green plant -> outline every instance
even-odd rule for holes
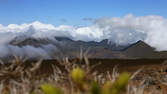
[[[75,82],[73,83],[77,85],[76,89],[75,94],[77,93],[78,94],[84,94],[82,93],[87,94],[118,94],[125,89],[125,87],[129,80],[130,76],[128,73],[124,73],[120,75],[116,81],[112,84],[111,81],[107,81],[104,85],[100,85],[99,83],[92,79],[89,84],[88,81],[90,79],[85,79],[84,81],[84,78],[86,78],[85,72],[80,68],[78,67],[76,68],[74,68],[71,73],[72,80]],[[41,87],[42,91],[46,94],[63,94],[63,91],[59,88],[57,86],[57,88],[50,84],[43,84]],[[82,91],[80,88],[82,85]]]
[[[50,84],[43,84],[41,87],[42,91],[46,94],[63,94],[63,90],[62,92],[61,88],[56,87]]]

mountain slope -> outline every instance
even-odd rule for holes
[[[123,53],[125,53],[123,54],[129,57],[127,58],[167,58],[167,52],[163,51],[165,52],[159,52],[155,50],[156,49],[150,46],[144,42],[140,40],[140,41],[137,42],[124,49]]]
[[[83,53],[84,51],[85,53],[88,49],[88,56],[91,58],[110,58],[108,59],[115,58],[133,59],[140,58],[167,58],[167,53],[166,51],[162,52],[159,52],[155,51],[155,49],[144,42],[143,41],[139,41],[133,44],[129,45],[117,45],[114,43],[106,39],[101,41],[101,42],[90,41],[88,42],[82,41],[80,40],[76,41],[66,37],[55,37],[55,40],[45,39],[26,38],[21,40],[18,40],[17,38],[9,43],[12,45],[21,47],[26,46],[32,46],[37,48],[41,48],[45,45],[53,45],[52,50],[47,54],[50,54],[55,57],[67,57],[74,58],[78,56],[82,48]],[[52,49],[50,48],[46,49],[48,50]]]

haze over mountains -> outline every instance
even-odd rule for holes
[[[106,39],[99,42],[91,41],[87,42],[79,40],[77,41],[71,39],[66,37],[55,37],[55,40],[45,39],[25,38],[27,39],[21,40],[20,40],[16,38],[10,42],[11,45],[21,47],[31,46],[38,49],[41,48],[42,48],[46,49],[48,53],[47,53],[49,58],[45,58],[47,59],[56,58],[60,58],[65,57],[74,58],[79,56],[81,49],[83,52],[87,52],[87,56],[91,58],[100,58],[115,59],[113,58],[122,59],[130,59],[145,58],[149,58],[153,59],[158,58],[167,58],[167,52],[165,51],[160,51],[162,52],[155,51],[155,49],[144,42],[140,40],[135,43],[131,44],[123,45],[118,45],[115,43]]]

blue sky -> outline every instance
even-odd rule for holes
[[[0,0],[0,24],[5,24],[3,25],[11,24],[15,24],[30,23],[34,21],[40,21],[40,22],[52,24],[57,25],[63,24],[74,25],[85,25],[89,23],[84,21],[83,22],[83,18],[99,18],[104,16],[113,17],[122,17],[126,15],[127,14],[131,13],[136,16],[157,15],[158,15],[162,16],[166,18],[167,16],[167,8],[166,3],[167,5],[167,0]]]

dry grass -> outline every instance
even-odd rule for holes
[[[109,83],[113,83],[112,89],[113,87],[114,89],[114,83],[118,83],[118,79],[120,78],[120,74],[117,67],[114,67],[112,73],[111,71],[107,71],[103,73],[97,71],[93,71],[96,65],[92,66],[91,67],[88,58],[84,57],[85,56],[80,56],[80,58],[76,60],[71,61],[66,58],[58,63],[62,67],[52,65],[52,73],[41,73],[41,69],[42,59],[37,62],[28,64],[28,65],[20,60],[20,59],[16,57],[16,59],[14,63],[8,64],[1,64],[0,71],[0,94],[48,94],[42,90],[41,86],[45,85],[49,87],[49,86],[57,88],[64,92],[62,93],[65,94],[91,94],[89,93],[96,94],[148,94],[167,94],[167,75],[163,68],[158,70],[154,69],[144,70],[144,68],[139,69],[139,70],[132,74],[127,83],[126,86],[125,90],[121,89],[119,90],[123,92],[113,93],[114,92],[107,93],[101,92],[103,93],[99,93],[99,89],[103,91],[107,89],[103,88],[106,87],[106,83],[111,82]],[[78,74],[76,78],[79,79],[82,79],[82,81],[75,80],[75,76],[71,76],[72,72],[75,68],[80,68],[84,75],[83,77]],[[97,88],[96,85],[91,86],[93,81],[97,83]],[[95,91],[91,91],[92,87],[95,87]],[[61,92],[57,93],[54,94],[61,94]],[[84,64],[80,64],[83,63],[84,60]],[[81,78],[77,78],[78,76]]]

